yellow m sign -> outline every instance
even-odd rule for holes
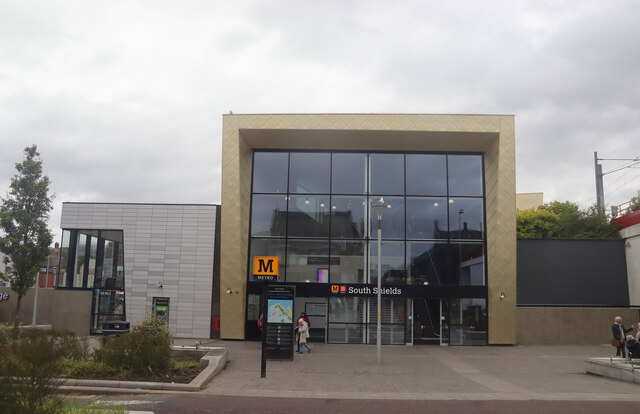
[[[266,275],[277,276],[279,269],[279,258],[276,256],[272,257],[266,256],[254,256],[253,267],[253,275]]]

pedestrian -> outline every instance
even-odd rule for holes
[[[633,323],[629,329],[625,329],[621,322],[623,322],[622,317],[616,316],[614,320],[614,324],[612,326],[612,332],[614,340],[617,341],[617,346],[616,357],[626,358],[625,344],[626,338],[626,334],[634,328]]]
[[[306,340],[309,327],[308,326],[307,322],[305,322],[303,317],[300,317],[297,322],[298,338],[298,349],[297,353],[301,354],[304,352],[302,351],[303,345],[308,351],[308,353],[311,353],[312,349],[307,343]]]
[[[301,312],[300,317],[298,318],[303,318],[306,323],[307,323],[308,329],[306,333],[306,338],[308,339],[310,336],[310,330],[311,324],[309,319],[305,312]]]
[[[640,322],[638,322],[637,328],[637,332],[635,336],[636,341],[640,342]]]
[[[257,325],[259,329],[260,333],[262,333],[263,329],[263,314],[261,313],[257,322]]]
[[[626,345],[629,353],[629,357],[633,359],[640,359],[640,342],[636,341],[633,335],[627,335],[626,340]]]

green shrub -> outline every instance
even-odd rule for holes
[[[165,325],[159,320],[153,318],[145,320],[142,324],[134,326],[128,334],[113,338],[106,338],[102,348],[94,351],[94,359],[115,370],[128,371],[141,376],[161,375],[168,372],[171,368],[171,349],[173,338]]]
[[[55,393],[59,382],[58,378],[61,371],[60,361],[64,353],[57,333],[35,329],[2,329],[0,333],[0,389],[0,413],[55,413],[60,406],[61,400]]]

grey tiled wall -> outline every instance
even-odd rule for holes
[[[216,205],[127,204],[87,203],[63,203],[61,225],[62,229],[94,229],[123,230],[126,306],[127,320],[133,323],[141,322],[152,310],[153,297],[170,297],[169,327],[174,336],[192,338],[210,338],[216,211]],[[162,287],[157,286],[162,281]]]

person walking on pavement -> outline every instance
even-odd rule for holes
[[[307,343],[306,340],[309,327],[308,326],[307,321],[306,323],[302,317],[297,320],[298,334],[298,349],[297,353],[303,354],[302,349],[304,345],[308,351],[308,353],[311,353],[312,349]]]
[[[633,323],[629,329],[625,329],[622,323],[622,317],[616,316],[614,320],[614,324],[612,326],[612,332],[614,339],[618,341],[619,345],[617,346],[616,357],[626,358],[625,344],[626,340],[626,334],[634,328]]]

